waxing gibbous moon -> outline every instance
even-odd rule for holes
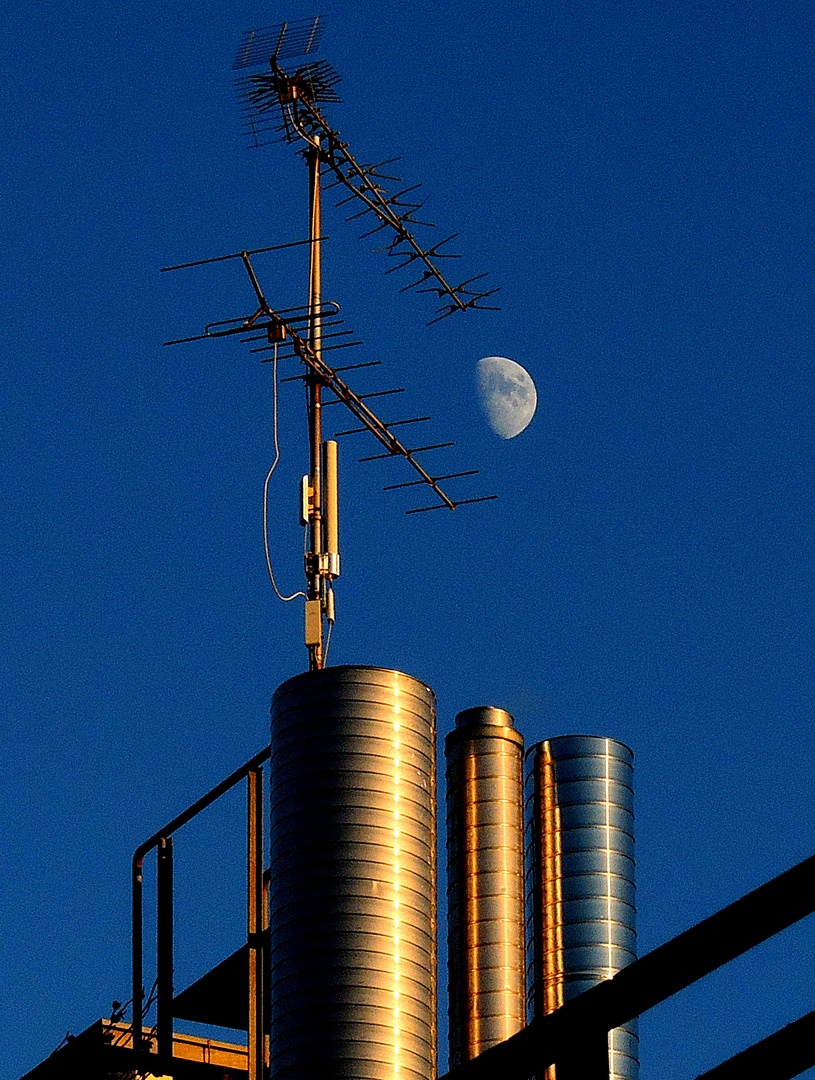
[[[479,360],[476,367],[476,375],[479,401],[491,428],[497,435],[506,440],[516,437],[529,425],[535,413],[537,404],[537,392],[532,378],[522,366],[505,357],[491,356]]]

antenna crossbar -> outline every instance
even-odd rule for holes
[[[336,368],[333,371],[338,372],[349,370],[353,370],[381,365],[382,361],[370,361]],[[305,373],[292,376],[289,376],[281,379],[280,382],[283,383],[295,381],[300,381],[308,377]]]
[[[405,392],[405,388],[394,388],[391,389],[373,392],[359,396],[360,400],[363,400],[375,397],[380,397]],[[324,402],[323,403],[323,407],[344,403],[338,398]],[[339,432],[336,434],[344,434]]]
[[[454,508],[463,505],[493,500],[498,498],[497,494],[463,500],[459,500],[454,503]],[[405,511],[406,515],[435,510],[441,508],[439,504],[434,505],[409,509]]]
[[[315,239],[300,240],[243,252],[238,252],[201,260],[161,268],[161,272],[165,272],[234,259],[239,258],[243,259],[245,256],[275,251],[298,246],[309,245],[327,240],[328,236],[321,236]]]
[[[429,416],[411,418],[387,422],[387,428],[428,421],[431,419]],[[369,429],[363,427],[335,432],[335,438],[337,437],[361,433]],[[419,484],[425,482],[421,480],[410,483]],[[398,485],[402,487],[408,485]]]
[[[411,454],[449,447],[455,445],[453,441],[411,448],[407,453]],[[357,459],[361,462],[365,462],[385,459],[391,456],[390,454],[381,454]]]
[[[479,470],[469,470],[435,477],[436,481],[478,474]],[[397,484],[384,486],[382,490],[394,490],[402,488],[416,486],[424,481],[409,481]]]

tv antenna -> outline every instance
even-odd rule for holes
[[[311,54],[322,38],[321,16],[312,19],[244,33],[232,68],[238,71],[268,63],[270,73],[236,76],[235,85],[242,111],[242,119],[255,145],[262,145],[260,137],[270,134],[290,144],[300,140],[307,146],[306,152],[333,173],[332,187],[342,185],[351,193],[338,204],[363,204],[347,221],[372,215],[373,227],[361,235],[361,239],[383,231],[392,233],[386,252],[398,261],[387,273],[409,267],[419,271],[419,277],[399,290],[435,293],[442,301],[429,325],[455,313],[472,308],[498,310],[482,303],[500,290],[472,287],[487,276],[483,273],[451,285],[436,264],[441,260],[461,257],[443,248],[459,235],[455,233],[427,248],[412,235],[414,226],[436,227],[413,216],[423,208],[423,203],[404,199],[422,186],[417,183],[390,195],[382,181],[401,183],[400,179],[380,171],[400,159],[396,158],[373,164],[360,164],[336,130],[330,128],[317,103],[341,101],[334,89],[342,79],[326,61],[310,61],[286,73],[278,61]],[[269,112],[277,119],[269,123]]]
[[[322,408],[342,402],[362,426],[335,433],[337,437],[370,431],[386,452],[358,459],[364,461],[400,456],[410,464],[419,479],[385,486],[384,490],[427,485],[437,501],[405,511],[417,513],[491,500],[496,495],[454,500],[440,487],[440,481],[477,474],[478,469],[433,476],[415,455],[453,445],[448,442],[408,448],[390,429],[429,420],[425,415],[383,423],[365,399],[399,393],[402,388],[359,395],[348,386],[339,372],[377,365],[378,361],[332,368],[323,358],[323,352],[361,343],[332,341],[351,332],[335,330],[340,305],[322,300],[322,261],[321,172],[327,170],[352,193],[344,202],[359,199],[365,207],[351,218],[373,213],[378,223],[366,235],[390,228],[394,235],[386,252],[399,261],[390,271],[410,267],[419,269],[420,277],[402,289],[436,293],[442,303],[431,323],[464,309],[491,309],[482,302],[498,290],[481,291],[470,287],[484,274],[452,286],[437,267],[436,260],[459,257],[440,250],[452,237],[426,249],[413,237],[410,227],[421,223],[412,216],[422,205],[401,201],[411,188],[390,196],[380,182],[387,178],[380,170],[391,162],[361,166],[321,115],[316,102],[339,100],[332,90],[340,78],[325,61],[309,62],[287,75],[279,65],[280,60],[311,55],[323,35],[320,17],[245,33],[232,69],[240,70],[268,62],[272,74],[239,77],[238,90],[244,105],[244,118],[258,146],[269,109],[280,109],[275,130],[286,142],[304,141],[309,180],[309,240],[238,252],[162,269],[174,270],[239,258],[248,274],[258,307],[252,314],[208,324],[200,335],[164,342],[168,345],[239,334],[244,342],[265,341],[254,352],[271,352],[274,365],[276,403],[278,359],[297,358],[306,370],[283,381],[302,380],[306,385],[309,438],[309,471],[302,484],[301,523],[307,528],[305,562],[306,588],[305,597],[305,639],[311,670],[323,667],[335,619],[333,582],[339,575],[337,476],[337,442],[323,439]],[[308,304],[301,308],[273,309],[263,291],[250,256],[307,244],[310,253]],[[278,594],[267,553],[269,573]],[[266,533],[266,507],[264,498],[264,537]],[[328,625],[328,637],[324,639],[324,623]],[[324,401],[324,390],[333,396]]]

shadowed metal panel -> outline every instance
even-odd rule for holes
[[[455,728],[446,738],[448,855],[448,937],[450,1068],[467,1061],[491,1046],[510,1037],[525,1025],[525,998],[523,846],[523,737],[514,728],[511,714],[496,708],[473,708],[457,715]]]
[[[532,1016],[545,1015],[636,959],[633,810],[633,753],[616,740],[593,736],[568,736],[544,741],[531,748],[530,876],[532,936],[530,991]],[[638,1080],[638,1047],[636,1021],[609,1033],[609,1074],[612,1080]],[[555,1066],[546,1071],[547,1080],[556,1080]]]
[[[303,673],[280,686],[272,700],[271,771],[271,876],[269,890],[271,965],[270,1073],[279,1080],[436,1080],[435,698],[429,687],[400,672],[368,667],[337,667]]]

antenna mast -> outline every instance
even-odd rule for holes
[[[327,610],[327,592],[331,589],[327,561],[324,557],[322,529],[323,493],[321,461],[323,452],[322,427],[322,381],[315,367],[309,367],[307,373],[310,464],[307,497],[307,514],[309,534],[309,550],[306,555],[307,594],[306,605],[305,630],[310,670],[321,668],[323,664],[323,615]],[[309,173],[309,220],[311,248],[309,294],[309,343],[318,365],[322,358],[321,327],[321,222],[320,141],[317,135],[307,154]]]
[[[302,379],[306,385],[309,441],[309,473],[303,480],[301,519],[306,531],[305,641],[311,671],[325,664],[324,621],[331,628],[335,622],[333,581],[339,574],[337,495],[337,443],[323,439],[322,411],[325,405],[342,402],[363,426],[336,433],[337,437],[370,431],[382,445],[386,453],[359,458],[362,462],[397,456],[405,457],[420,479],[386,486],[385,491],[426,483],[439,502],[406,511],[414,513],[495,499],[494,495],[453,501],[439,486],[439,481],[476,474],[478,470],[432,475],[420,463],[415,455],[453,445],[448,442],[407,448],[390,428],[427,421],[426,416],[383,422],[363,399],[401,392],[392,390],[358,396],[337,373],[351,368],[332,368],[323,360],[323,351],[361,343],[353,342],[325,344],[326,339],[351,332],[326,333],[326,328],[336,326],[337,303],[322,301],[322,268],[321,173],[324,168],[333,173],[332,185],[343,185],[351,194],[340,203],[359,201],[363,207],[347,220],[373,213],[375,224],[364,236],[388,229],[393,235],[386,252],[398,262],[386,272],[408,267],[419,269],[420,277],[401,289],[435,293],[441,301],[431,324],[458,311],[490,308],[482,302],[498,291],[469,288],[483,274],[452,286],[438,268],[437,260],[459,257],[441,249],[453,236],[425,249],[413,236],[414,225],[430,225],[413,217],[422,204],[402,201],[414,186],[390,195],[383,186],[384,180],[397,180],[380,171],[390,162],[361,166],[340,137],[324,120],[317,102],[340,101],[332,89],[341,79],[325,61],[309,62],[288,74],[279,66],[282,59],[310,54],[321,40],[322,26],[319,17],[244,34],[233,71],[268,63],[272,73],[237,77],[236,86],[243,108],[243,118],[255,145],[262,145],[258,137],[271,130],[287,142],[303,141],[309,180],[309,238],[305,241],[237,253],[163,269],[170,270],[240,257],[249,276],[259,307],[252,315],[208,324],[203,334],[164,344],[241,334],[244,341],[266,341],[253,352],[273,352],[276,362],[281,343],[291,350],[279,358],[296,357],[305,367],[303,374],[288,379]],[[274,311],[265,297],[249,256],[308,243],[310,251],[308,302],[306,307]],[[266,113],[277,109],[277,122],[269,126]],[[349,367],[375,366],[379,361]],[[324,389],[333,396],[324,402]]]

